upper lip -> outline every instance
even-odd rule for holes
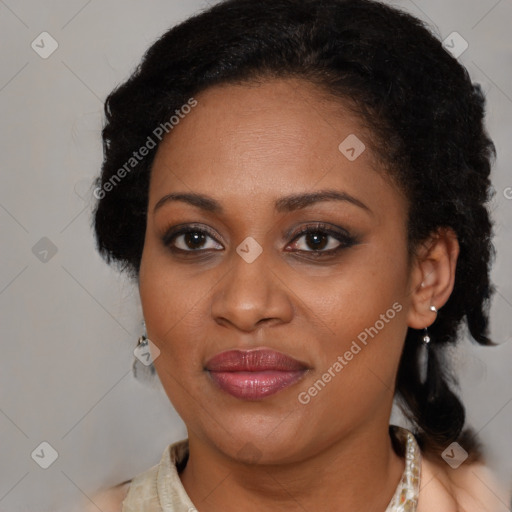
[[[285,354],[271,349],[262,348],[260,349],[243,350],[239,349],[228,350],[217,354],[208,360],[205,366],[208,371],[226,372],[249,371],[247,372],[266,371],[296,371],[309,369],[307,365]]]

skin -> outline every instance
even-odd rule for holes
[[[380,167],[369,146],[355,161],[349,161],[337,147],[351,133],[368,142],[368,138],[359,121],[339,99],[330,98],[308,82],[292,79],[273,79],[254,85],[220,85],[197,94],[198,104],[161,143],[153,164],[150,185],[146,235],[139,276],[139,290],[149,339],[161,350],[154,363],[166,393],[187,426],[191,454],[180,480],[199,511],[321,510],[384,511],[404,470],[404,462],[392,449],[388,429],[398,363],[408,326],[419,329],[436,321],[430,305],[441,308],[452,291],[459,246],[451,231],[441,230],[420,246],[410,262],[406,248],[407,200]],[[203,367],[208,359],[223,350],[267,347],[290,355],[310,368],[300,382],[260,401],[240,401],[217,388]],[[308,390],[351,345],[358,335],[377,321],[397,302],[402,308],[307,405],[298,401],[298,394]],[[319,221],[354,236],[355,242],[331,256],[313,257],[314,240],[296,232]],[[367,208],[346,201],[321,201],[293,211],[275,211],[274,202],[282,197],[329,189],[350,194]],[[212,231],[198,251],[181,236],[172,243],[188,253],[173,253],[162,239],[170,227],[187,224]],[[168,201],[155,211],[156,202],[169,193],[199,193],[218,201],[224,212],[213,213],[183,201]],[[235,249],[250,235],[264,250],[251,264],[238,255]],[[344,244],[328,234],[322,251]]]

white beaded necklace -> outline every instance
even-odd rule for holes
[[[405,470],[393,496],[385,512],[415,512],[417,507],[420,483],[421,463],[421,452],[413,434],[405,428],[393,426],[394,436],[403,444],[405,444]]]

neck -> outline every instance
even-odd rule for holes
[[[291,464],[251,465],[242,464],[225,456],[212,447],[193,435],[189,437],[189,457],[186,467],[180,476],[185,490],[200,512],[260,511],[264,509],[276,511],[332,510],[363,511],[372,510],[384,512],[393,495],[404,469],[404,461],[393,450],[387,424],[369,429],[360,428],[309,459]]]

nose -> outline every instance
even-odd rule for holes
[[[234,253],[230,263],[232,269],[223,277],[213,293],[211,308],[212,317],[219,325],[232,325],[241,331],[252,332],[263,324],[280,324],[290,322],[293,316],[294,309],[290,297],[290,291],[277,273],[276,265],[271,265],[270,254],[264,250],[256,260],[249,263],[236,253]]]

